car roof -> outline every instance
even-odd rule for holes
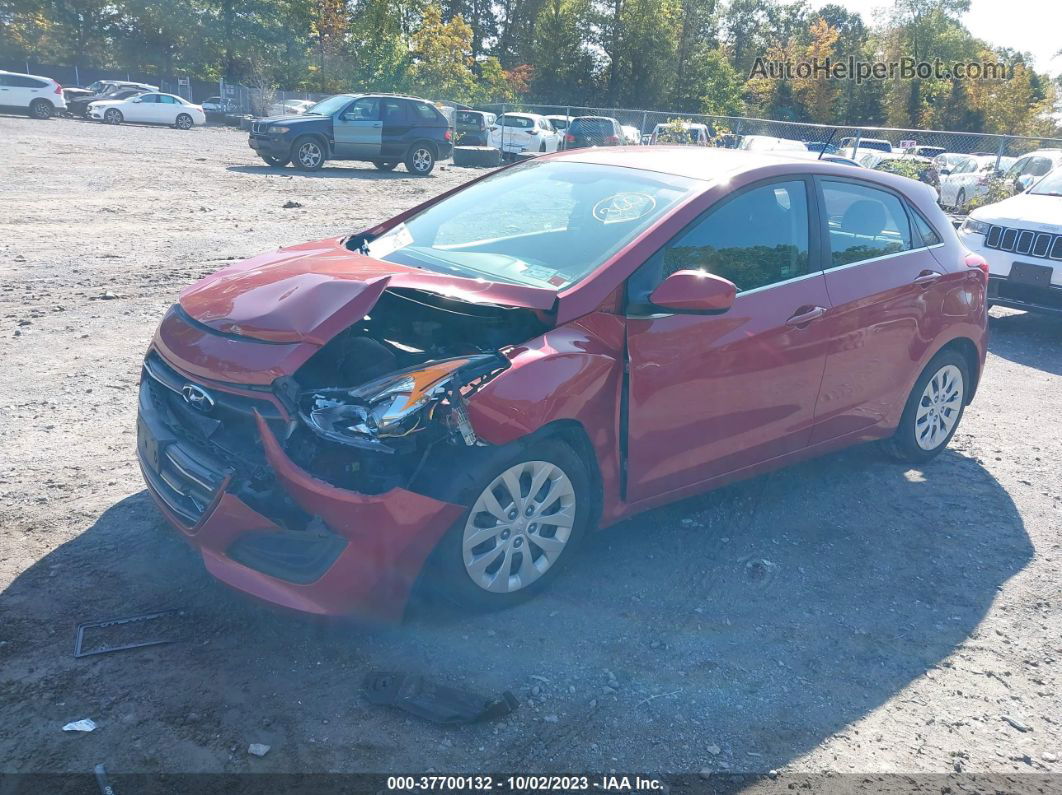
[[[0,70],[0,74],[14,75],[16,76],[29,77],[42,80],[51,81],[54,79],[46,76],[27,73],[12,72],[4,70]]]
[[[741,173],[766,178],[796,173],[864,179],[876,182],[909,195],[922,190],[933,192],[931,187],[902,176],[867,169],[856,171],[851,165],[807,158],[784,151],[754,151],[709,147],[704,148],[677,146],[654,145],[634,147],[606,147],[570,150],[540,157],[550,161],[575,162],[610,165],[708,181],[729,179]]]

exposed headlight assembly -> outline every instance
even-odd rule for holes
[[[268,128],[268,132],[272,134],[281,135],[288,133],[290,130],[290,128],[286,126],[272,126]]]
[[[304,393],[300,401],[300,417],[313,432],[330,441],[379,450],[392,451],[378,440],[407,436],[425,428],[441,407],[445,410],[445,427],[465,444],[475,444],[476,440],[465,412],[463,388],[507,367],[507,360],[496,353],[442,360],[396,372],[354,388],[327,388]]]

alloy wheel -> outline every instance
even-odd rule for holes
[[[942,367],[930,378],[919,401],[915,416],[915,439],[919,447],[924,450],[933,450],[942,444],[948,437],[957,422],[961,412],[964,396],[964,386],[962,373],[957,366],[948,364]]]
[[[42,120],[51,118],[52,112],[52,107],[46,100],[35,100],[31,105],[31,112],[34,117]]]
[[[427,171],[431,167],[433,160],[431,152],[424,147],[416,149],[412,156],[412,163],[415,170],[419,172]]]
[[[323,154],[319,145],[309,140],[299,148],[298,157],[300,164],[307,168],[316,168],[321,161]]]
[[[104,118],[105,122],[116,125],[122,121],[122,114],[116,109],[112,109],[105,111]]]
[[[564,551],[573,531],[576,514],[576,494],[571,479],[558,465],[546,461],[527,461],[510,467],[500,474],[483,490],[470,511],[465,524],[462,541],[462,554],[466,572],[477,586],[492,593],[511,593],[524,589],[542,577]]]
[[[176,126],[182,130],[187,130],[192,128],[193,124],[192,118],[186,114],[179,114],[176,120]]]

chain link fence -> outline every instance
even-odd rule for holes
[[[812,124],[753,118],[633,109],[531,104],[491,104],[481,108],[499,115],[509,112],[524,112],[573,118],[581,116],[603,116],[616,119],[623,127],[632,128],[632,136],[640,143],[646,142],[658,125],[666,125],[677,120],[707,125],[715,145],[728,147],[771,148],[776,142],[748,138],[754,136],[802,142],[817,152],[815,145],[828,143],[844,156],[860,155],[888,144],[893,148],[931,157],[943,153],[994,155],[998,158],[1017,157],[1034,150],[1045,148],[1062,148],[1062,138],[1056,138],[929,130]]]

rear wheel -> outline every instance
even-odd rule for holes
[[[385,171],[393,171],[397,167],[398,163],[397,161],[383,161],[377,160],[373,161],[374,165],[378,170]]]
[[[194,125],[194,120],[189,114],[181,113],[176,117],[175,124],[175,128],[182,130],[190,130]]]
[[[557,440],[544,440],[519,449],[510,457],[496,461],[475,476],[474,484],[460,500],[470,506],[435,548],[424,572],[427,589],[462,607],[473,610],[498,609],[513,605],[544,589],[571,559],[591,516],[591,488],[585,465],[569,446]]]
[[[110,108],[104,114],[104,121],[109,124],[116,125],[123,123],[124,118],[123,114],[116,108]]]
[[[966,195],[964,189],[960,189],[957,195],[956,200],[956,209],[960,211],[963,209],[966,203]]]
[[[955,350],[944,350],[930,361],[916,382],[906,404],[898,427],[893,437],[881,443],[889,454],[900,460],[912,463],[923,463],[935,457],[947,446],[955,432],[963,414],[967,396],[971,387],[969,369],[965,358]]]
[[[30,105],[29,110],[31,117],[43,120],[50,119],[54,113],[54,106],[46,100],[38,98],[33,100]]]
[[[410,148],[405,159],[405,164],[407,171],[418,176],[426,176],[430,174],[434,167],[435,163],[435,153],[433,148],[427,143],[417,143]]]
[[[261,159],[269,165],[275,167],[285,167],[291,160],[287,157],[276,155],[264,155],[260,155]]]
[[[325,161],[325,153],[320,139],[309,137],[303,137],[296,140],[292,149],[293,154],[292,161],[298,169],[306,171],[315,171],[320,169]]]

